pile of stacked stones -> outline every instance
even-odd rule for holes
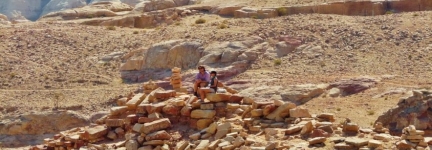
[[[181,68],[175,67],[172,69],[172,75],[170,79],[170,83],[175,91],[180,92],[187,92],[186,87],[185,89],[182,85],[182,83]]]
[[[409,125],[411,126],[406,127],[402,130],[401,141],[400,141],[396,143],[398,149],[413,149],[411,148],[420,149],[425,149],[428,145],[429,144],[425,142],[425,138],[423,137],[424,133],[424,131],[420,130],[416,130],[415,126],[413,125]]]
[[[95,149],[99,150],[112,149],[135,150],[147,150],[156,149],[167,150],[174,149],[178,150],[193,149],[197,150],[232,149],[248,150],[253,149],[288,149],[293,146],[291,140],[300,140],[307,141],[310,146],[322,146],[326,143],[334,143],[334,149],[377,149],[382,148],[382,143],[378,140],[387,141],[393,137],[388,134],[388,130],[382,127],[381,123],[377,123],[374,130],[369,130],[360,129],[358,125],[347,119],[344,123],[335,124],[334,114],[324,113],[312,116],[306,108],[298,107],[293,103],[279,100],[267,101],[259,101],[252,98],[230,93],[208,93],[205,100],[198,100],[196,96],[173,90],[166,90],[159,87],[154,82],[148,82],[143,85],[143,93],[131,93],[125,97],[117,100],[118,106],[110,108],[110,114],[99,119],[93,124],[89,126],[76,128],[61,132],[52,138],[45,139],[43,144],[32,147],[31,150],[60,149]],[[424,141],[421,137],[422,132],[409,127],[404,133],[403,140],[398,143],[398,147],[409,145],[418,147],[424,145]],[[364,133],[372,133],[374,140],[369,140]],[[357,135],[347,138],[339,137],[345,134],[352,134]]]

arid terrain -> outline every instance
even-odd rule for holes
[[[283,95],[288,85],[319,84],[330,84],[343,80],[363,77],[374,79],[377,83],[361,92],[350,95],[333,97],[328,95],[329,88],[322,94],[300,105],[308,109],[311,114],[334,113],[338,123],[348,118],[363,128],[372,128],[378,117],[398,105],[399,100],[411,90],[422,89],[430,89],[432,85],[432,53],[432,12],[426,11],[392,13],[376,16],[352,16],[325,14],[297,14],[264,19],[256,18],[234,18],[199,11],[194,14],[178,18],[175,23],[143,28],[133,28],[117,26],[94,26],[81,24],[84,20],[52,21],[40,21],[9,24],[0,26],[0,118],[8,118],[35,112],[48,112],[55,109],[75,111],[89,118],[98,112],[107,111],[116,104],[117,99],[141,88],[143,83],[151,79],[157,82],[168,82],[170,77],[144,74],[144,80],[135,81],[122,77],[121,67],[126,61],[123,57],[130,52],[148,48],[157,43],[173,40],[201,41],[201,47],[210,47],[216,42],[233,42],[253,38],[260,38],[263,46],[255,59],[248,62],[246,68],[239,73],[221,77],[222,82],[243,94],[265,101],[284,100]],[[319,3],[314,1],[305,1],[251,0],[242,2],[256,8]],[[297,48],[284,55],[277,55],[278,43],[282,42],[281,37],[289,37],[301,41],[301,45],[310,47],[302,49]],[[193,75],[196,71],[196,62],[193,67],[182,68],[183,84],[191,90]],[[227,70],[217,66],[208,66],[208,70]],[[165,73],[170,71],[169,67],[157,70]],[[7,147],[17,149],[23,145],[18,144]],[[210,5],[220,3],[210,1],[203,4]],[[204,23],[196,23],[197,19],[205,20]],[[157,60],[162,62],[171,60]]]

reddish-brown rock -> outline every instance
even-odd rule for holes
[[[157,140],[170,140],[172,138],[171,135],[164,130],[160,130],[162,131],[157,131],[150,134],[149,134],[145,137],[146,141]]]

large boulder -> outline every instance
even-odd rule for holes
[[[344,79],[330,84],[330,88],[334,88],[335,87],[341,90],[341,95],[344,96],[358,93],[370,88],[377,84],[379,80],[369,77],[358,77],[360,78]]]
[[[325,92],[325,91],[328,87],[328,85],[326,84],[317,84],[319,85],[313,84],[302,84],[304,85],[299,85],[289,86],[283,89],[285,90],[281,91],[281,97],[284,101],[288,101],[292,102],[296,104],[302,104],[312,99],[313,98],[318,96]]]
[[[31,134],[32,135],[39,134],[54,133],[75,127],[85,126],[89,124],[89,119],[75,112],[71,111],[56,111],[54,112],[41,112],[22,115],[15,117],[6,117],[1,119],[0,126],[0,134],[9,135]]]
[[[10,23],[8,17],[6,15],[0,14],[0,24],[7,25],[11,24]]]
[[[134,56],[130,56],[121,67],[123,71],[127,71],[129,69],[167,69],[175,67],[187,68],[191,68],[196,66],[199,60],[202,56],[202,45],[200,41],[171,40],[152,45],[151,47],[146,50],[145,49],[139,50],[142,53],[134,53]],[[127,65],[129,67],[123,67]]]
[[[47,5],[46,4],[44,8],[43,6],[43,12],[42,10],[41,16],[45,15],[51,12],[54,12],[69,9],[81,7],[86,6],[86,0],[67,0],[69,1],[61,0],[50,0]]]
[[[416,129],[421,130],[432,129],[432,100],[431,96],[432,92],[431,90],[413,90],[408,93],[407,96],[400,98],[399,103],[398,101],[398,106],[391,109],[379,116],[375,123],[381,122],[384,126],[388,128],[394,132],[401,132],[402,129],[410,125],[414,125]]]
[[[96,3],[93,3],[89,5],[83,7],[71,9],[61,10],[63,11],[52,12],[45,15],[40,18],[40,20],[69,20],[74,19],[89,18],[110,17],[117,16],[116,12],[127,11],[129,11],[133,9],[133,7],[121,2],[100,2]],[[97,18],[96,20],[92,21],[98,22]]]
[[[177,6],[175,2],[172,0],[157,0],[155,1],[144,1],[137,4],[136,4],[134,9],[132,10],[135,12],[147,12],[159,10],[176,7]]]
[[[250,8],[244,7],[242,8],[234,11],[234,17],[239,18],[256,18],[256,19],[260,18],[264,19],[265,18],[272,18],[278,16],[278,12],[274,9],[260,8]]]

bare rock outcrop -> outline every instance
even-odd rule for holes
[[[144,1],[137,4],[136,4],[134,9],[132,10],[135,12],[147,12],[159,10],[181,6],[186,5],[189,3],[189,0],[157,0],[155,1]]]
[[[414,90],[409,92],[407,96],[400,98],[398,105],[379,116],[376,122],[380,122],[386,127],[390,130],[394,132],[400,132],[404,128],[410,125],[414,125],[415,128],[421,130],[432,129],[432,124],[430,123],[431,119],[431,113],[430,108],[432,105],[432,91],[428,90]]]
[[[85,117],[79,114],[72,111],[58,111],[54,112],[45,112],[28,114],[15,118],[10,117],[2,118],[0,125],[0,134],[10,135],[29,134],[39,134],[54,133],[71,128],[80,126],[84,126],[89,124],[89,120]]]
[[[7,16],[2,14],[0,14],[0,24],[6,25],[10,24],[10,22]]]
[[[171,41],[162,42],[153,45],[149,48],[143,48],[131,53],[127,54],[123,59],[125,59],[125,63],[122,65],[121,70],[125,71],[145,69],[147,68],[152,69],[167,69],[172,68],[178,66],[178,67],[187,68],[195,67],[202,55],[203,48],[201,47],[202,45],[200,41],[169,40]]]
[[[66,0],[68,1],[62,0],[50,0],[43,8],[43,10],[40,16],[43,16],[51,12],[55,12],[68,9],[77,8],[82,7],[87,5],[86,1],[84,0]]]
[[[374,86],[380,81],[376,79],[369,77],[357,77],[359,78],[346,79],[335,82],[331,84],[330,83],[330,88],[337,88],[341,90],[341,95],[344,96],[358,93],[368,89]]]
[[[124,11],[128,11],[132,10],[132,7],[128,5],[123,3],[113,2],[101,2],[99,3],[95,3],[91,5],[86,6],[79,8],[70,9],[56,12],[49,13],[43,16],[42,16],[40,20],[64,20],[79,19],[85,18],[106,17],[110,17],[117,16],[116,12]]]

